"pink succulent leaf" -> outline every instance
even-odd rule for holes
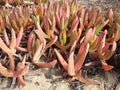
[[[97,58],[99,56],[98,53],[99,52],[93,52],[91,53],[90,54],[90,55]]]
[[[70,76],[74,76],[75,75],[74,64],[74,52],[71,52],[69,57],[68,60],[68,73]]]
[[[25,65],[24,68],[21,69],[21,70],[14,73],[14,76],[18,76],[16,77],[23,75],[25,75],[29,70],[29,66],[27,65]]]
[[[104,70],[108,71],[114,68],[113,66],[109,65],[103,60],[101,60],[101,63]]]
[[[84,23],[83,21],[85,28],[87,28],[89,24],[88,19],[88,12],[86,12],[84,18]]]
[[[49,27],[48,17],[46,15],[44,18],[43,16],[43,22],[44,28],[47,34],[48,36],[49,34],[50,25]]]
[[[95,21],[97,16],[97,13],[93,8],[91,12],[90,10],[91,13],[89,13],[89,20],[90,18],[88,28],[90,28],[94,26],[95,25]]]
[[[52,33],[50,34],[54,34],[54,33],[56,26],[56,20],[54,15],[53,14],[52,21]]]
[[[60,23],[59,10],[59,4],[57,4],[56,9],[56,15],[55,13],[57,25],[60,27]]]
[[[37,22],[37,26],[38,30],[37,31],[39,32],[40,36],[44,37],[48,37],[47,36],[43,31],[41,27],[39,22]]]
[[[93,27],[92,29],[91,38],[89,39],[93,39],[95,35],[96,27]]]
[[[48,36],[42,31],[40,30],[34,30],[35,33],[41,41],[45,38]]]
[[[20,85],[25,86],[26,84],[22,76],[18,76],[17,79],[18,77],[18,83],[19,81]]]
[[[18,79],[19,83],[23,86],[25,86],[25,83],[22,76],[26,74],[29,70],[29,69],[28,65],[25,65],[26,59],[26,54],[23,58],[22,62],[19,62],[17,65],[17,69],[16,73],[13,74],[18,77]]]
[[[19,32],[17,36],[16,43],[16,47],[18,47],[22,38],[23,34],[23,27],[22,27]]]
[[[72,23],[71,30],[73,32],[77,30],[77,28],[79,21],[78,17],[76,16]]]
[[[13,16],[15,15],[11,15],[10,17],[9,15],[10,22],[12,27],[13,27],[16,32],[19,32],[19,27],[18,27],[14,17]]]
[[[105,31],[101,33],[99,37],[99,41],[105,42],[106,37],[107,33],[107,30],[105,30]]]
[[[97,14],[96,20],[95,23],[98,24],[102,22],[103,15],[100,9]]]
[[[100,35],[99,40],[99,42],[101,42],[99,45],[98,50],[98,54],[101,55],[102,53],[102,51],[105,46],[105,41],[107,33],[107,30],[106,30]]]
[[[92,29],[89,29],[85,36],[84,41],[85,44],[89,43],[92,33]]]
[[[67,69],[68,71],[68,64],[64,59],[60,53],[55,49],[54,50],[55,52],[59,61],[66,71]]]
[[[89,46],[89,42],[88,44],[82,43],[78,52],[77,56],[75,60],[75,71],[78,72],[81,68],[83,64],[85,59],[88,52]]]
[[[16,49],[23,52],[28,52],[28,49],[26,48],[22,48],[24,47],[17,46]]]
[[[39,61],[40,58],[42,54],[43,44],[41,44],[36,51],[33,57],[33,61],[32,59],[33,62]]]
[[[82,7],[81,14],[81,19],[80,20],[83,26],[84,26],[84,21],[86,9]]]
[[[103,53],[109,49],[110,45],[111,44],[106,42],[105,45],[102,50]]]
[[[16,46],[16,35],[14,30],[12,29],[11,28],[12,40],[11,38],[10,48],[13,50],[15,50]]]
[[[77,42],[80,38],[82,33],[82,29],[80,28],[79,27],[77,34]]]
[[[4,38],[5,42],[7,45],[8,47],[10,44],[10,42],[7,34],[6,29],[3,30]]]
[[[45,48],[47,49],[48,48],[54,44],[58,39],[58,36],[56,36],[48,43],[47,43]]]
[[[115,51],[117,47],[117,43],[115,42],[116,41],[112,42],[111,46],[112,45],[111,49],[106,50],[104,56],[102,57],[106,60],[109,60],[115,52]]]
[[[104,52],[103,52],[101,56],[98,57],[101,59],[108,60],[111,53],[112,52],[108,49]]]
[[[13,3],[13,0],[7,0],[10,2],[8,3]]]
[[[83,30],[84,26],[82,18],[78,19],[80,20],[80,29]]]
[[[76,46],[77,42],[77,40],[75,40],[72,45],[70,50],[71,54],[74,50]]]
[[[8,15],[5,16],[6,27],[9,28],[11,27],[10,21]]]
[[[103,27],[107,25],[109,23],[109,19],[108,19],[103,23]]]
[[[13,74],[15,78],[16,77],[24,75],[29,71],[29,66],[24,64],[21,62],[20,61],[17,65],[17,72],[16,70]]]
[[[0,39],[0,47],[4,52],[9,53],[10,53],[14,54],[15,52],[8,48],[1,38]]]
[[[47,17],[48,22],[50,25],[51,27],[52,25],[52,23],[51,19]]]
[[[13,77],[14,76],[13,72],[9,70],[1,64],[1,61],[0,63],[0,72],[3,76],[8,77]]]
[[[28,44],[27,45],[28,51],[31,51],[32,47],[33,37],[34,36],[33,33],[30,33],[28,39]]]
[[[89,29],[86,34],[84,39],[84,43],[87,43],[93,40],[95,36],[94,34],[96,29],[96,27]]]
[[[24,55],[23,59],[22,59],[22,62],[20,62],[21,66],[20,66],[21,70],[24,70],[22,71],[22,75],[25,75],[29,71],[29,66],[28,65],[25,65],[26,62],[26,55]],[[19,69],[18,70],[19,71]],[[19,65],[18,65],[19,66]],[[18,67],[19,68],[19,67]]]
[[[62,16],[64,16],[64,12],[62,8],[59,8],[59,16],[61,20]]]
[[[80,55],[84,50],[85,48],[85,44],[83,42],[80,46],[80,48],[79,48],[77,56],[75,60],[75,64],[77,64],[78,61],[77,61]]]
[[[65,5],[66,9],[66,17],[69,18],[70,14],[70,10],[69,5],[66,1]]]
[[[45,38],[42,42],[41,44],[38,39],[37,39],[35,43],[36,43],[35,49],[31,49],[34,50],[33,53],[32,62],[34,62],[39,61],[39,60],[43,53],[46,45],[46,43]]]
[[[40,62],[37,62],[39,61],[34,62],[34,64],[41,68],[47,68],[55,66],[55,65],[57,62],[57,60],[55,60],[48,63]]]
[[[63,15],[61,18],[60,25],[59,29],[62,30],[66,29],[64,27],[64,25],[65,21],[64,23],[65,20]]]

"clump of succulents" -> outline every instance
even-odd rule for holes
[[[84,83],[89,84],[100,85],[96,82],[89,81],[82,77],[82,69],[83,65],[88,66],[96,64],[101,64],[103,69],[107,71],[115,67],[107,64],[106,60],[109,60],[115,52],[118,45],[120,45],[120,15],[114,17],[112,9],[110,9],[109,14],[105,17],[100,9],[93,8],[89,8],[89,9],[82,5],[77,5],[75,0],[71,1],[71,0],[66,1],[64,0],[57,2],[49,3],[51,4],[47,3],[46,4],[47,0],[27,0],[30,2],[35,2],[31,6],[23,4],[23,0],[10,0],[6,1],[2,0],[0,4],[3,4],[3,2],[13,5],[13,3],[17,3],[18,7],[10,7],[6,8],[2,7],[0,9],[0,51],[2,52],[0,56],[1,61],[0,62],[0,74],[6,77],[16,77],[21,85],[25,87],[25,83],[23,77],[29,70],[29,66],[28,62],[37,66],[41,68],[47,68],[55,66],[56,64],[60,64],[60,70],[64,69],[64,73],[72,77],[71,80],[75,80],[76,79]],[[99,61],[95,61],[84,64],[86,57],[88,54],[99,59]],[[43,58],[46,52],[48,60],[47,63]]]

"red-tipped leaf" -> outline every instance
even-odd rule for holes
[[[6,46],[6,45],[0,37],[0,47],[4,52],[8,53],[9,52],[13,54],[14,54],[14,51],[13,51]]]
[[[113,66],[109,65],[103,60],[101,60],[102,66],[104,70],[108,71],[114,68]]]
[[[57,62],[57,60],[55,60],[48,63],[40,62],[37,62],[39,61],[34,62],[34,64],[41,68],[47,68],[55,66],[55,65]]]
[[[75,71],[78,72],[81,68],[83,64],[85,59],[88,52],[89,46],[89,42],[88,44],[82,43],[78,52],[77,56],[75,60]]]

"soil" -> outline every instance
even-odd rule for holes
[[[120,75],[119,72],[119,66],[117,70],[116,69],[109,71],[105,71],[100,67],[102,66],[90,66],[89,69],[83,68],[83,76],[87,79],[91,81],[94,81],[100,83],[100,86],[91,85],[87,85],[82,83],[78,81],[70,82],[68,78],[67,77],[63,77],[55,68],[45,69],[38,69],[34,71],[30,71],[26,76],[25,74],[25,78],[26,86],[24,87],[18,86],[14,87],[15,82],[14,78],[11,86],[10,84],[11,78],[7,79],[3,78],[0,78],[1,79],[0,89],[3,90],[114,90],[119,80]],[[109,9],[112,8],[115,14],[120,12],[120,1],[118,0],[78,0],[78,4],[83,4],[88,7],[92,6],[95,7],[101,8],[104,13],[108,12]],[[115,54],[112,58],[108,63],[112,62],[113,61],[111,60],[116,58],[115,56],[119,57],[117,58],[119,61],[120,57],[120,52],[119,54]]]

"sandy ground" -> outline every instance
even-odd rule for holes
[[[78,2],[86,6],[91,7],[89,6],[101,8],[104,13],[108,12],[110,10],[108,9],[113,9],[114,14],[115,13],[119,13],[120,11],[120,0],[77,0]]]
[[[34,73],[29,76],[30,75],[26,75],[25,77],[26,85],[25,87],[20,87],[22,86],[14,88],[13,87],[12,85],[10,88],[6,88],[7,82],[7,80],[4,80],[0,85],[0,90],[114,90],[114,88],[118,81],[119,74],[114,71],[107,72],[103,71],[99,74],[87,76],[87,75],[84,77],[92,81],[95,81],[101,84],[100,85],[99,87],[94,85],[89,85],[81,84],[81,83],[77,81],[75,82],[69,83],[69,80],[64,78],[60,75],[55,75],[54,70],[54,69],[47,71],[42,70],[38,71],[38,72],[35,76]],[[90,6],[97,7],[101,8],[104,12],[107,12],[111,7],[115,13],[116,13],[120,12],[120,1],[116,2],[116,0],[78,0],[78,3],[80,3],[85,5],[89,7]],[[14,85],[14,82],[13,83]]]
[[[87,78],[89,80],[94,81],[100,83],[100,86],[91,85],[81,84],[80,82],[76,81],[75,81],[71,83],[69,83],[69,80],[64,78],[60,76],[57,76],[49,72],[43,72],[45,73],[40,72],[40,74],[27,76],[26,74],[25,79],[27,85],[24,87],[20,87],[22,86],[18,87],[18,86],[15,88],[13,88],[13,84],[10,88],[6,88],[7,82],[7,80],[3,80],[5,81],[1,84],[0,83],[1,90],[114,90],[114,88],[118,80],[119,75],[115,72],[114,71],[106,72],[102,71],[104,72],[102,72],[97,75],[97,73],[95,76],[89,75],[91,76],[85,76],[85,78]],[[46,74],[50,73],[49,74],[49,75]],[[48,76],[51,75],[50,77]]]
[[[1,90],[114,90],[115,87],[118,81],[119,74],[114,71],[106,72],[102,70],[101,70],[99,74],[93,75],[91,75],[87,76],[86,74],[85,78],[89,79],[88,80],[97,82],[101,85],[100,86],[90,85],[83,84],[77,81],[75,81],[71,83],[70,84],[69,80],[64,78],[60,75],[55,75],[54,71],[53,70],[55,69],[52,69],[52,72],[51,70],[48,72],[43,72],[40,70],[36,75],[32,75],[28,76],[28,75],[25,76],[25,80],[27,85],[24,87],[18,86],[14,88],[13,85],[9,88],[6,88],[7,82],[7,80],[5,80],[0,84]],[[13,83],[14,85],[14,82]]]

